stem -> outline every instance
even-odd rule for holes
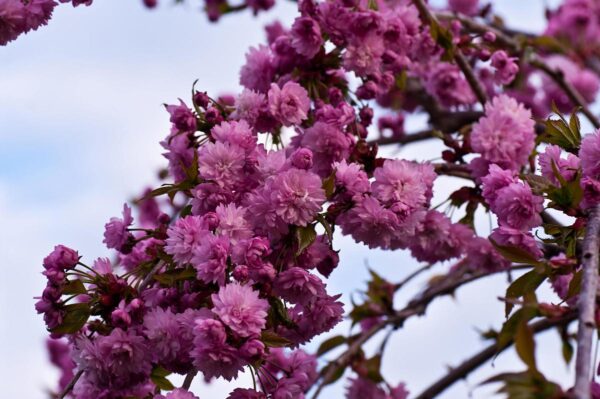
[[[62,392],[62,393],[59,394],[58,399],[63,399],[71,392],[75,385],[81,377],[83,374],[84,370],[79,370],[74,376],[72,379]]]
[[[595,310],[596,296],[598,281],[598,262],[600,223],[600,205],[598,205],[591,210],[588,220],[583,246],[583,253],[582,257],[583,271],[581,290],[578,303],[579,317],[578,322],[576,372],[576,377],[574,391],[576,399],[590,399],[590,379],[592,344],[592,337],[595,325]]]
[[[181,387],[182,389],[189,390],[193,381],[193,380],[197,374],[197,370],[193,370],[187,374]]]
[[[433,265],[434,264],[429,263],[418,269],[409,275],[403,280],[399,283],[395,284],[394,289],[396,291],[400,289],[412,280],[422,273],[430,269]]]
[[[140,284],[138,287],[138,291],[142,291],[143,290],[148,286],[151,281],[153,277],[164,265],[163,261],[159,261],[152,270],[148,273],[144,279]]]
[[[511,341],[499,348],[496,343],[490,345],[463,362],[458,366],[451,369],[448,373],[428,387],[419,395],[414,399],[430,399],[435,397],[444,391],[456,382],[468,376],[473,371],[492,358],[510,347],[515,342]],[[530,325],[532,332],[537,333],[544,331],[556,326],[565,325],[569,323],[575,319],[575,313],[570,313],[559,319],[543,319]],[[581,399],[578,395],[576,399]],[[587,386],[589,387],[589,380]]]
[[[487,100],[487,95],[481,84],[475,75],[471,67],[458,47],[453,46],[453,56],[454,60],[465,76],[466,79],[481,105],[484,106]],[[439,22],[435,14],[433,14],[424,0],[413,0],[413,2],[419,11],[421,17],[427,21],[439,26]]]

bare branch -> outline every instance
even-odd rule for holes
[[[311,399],[317,399],[323,388],[329,383],[340,367],[345,367],[359,351],[364,343],[365,343],[375,335],[389,325],[391,325],[397,328],[401,327],[406,320],[412,316],[424,314],[427,307],[435,298],[445,295],[451,294],[463,285],[476,280],[502,272],[505,270],[497,270],[499,271],[473,273],[466,276],[448,276],[448,278],[440,283],[427,289],[408,303],[406,307],[398,311],[392,316],[387,319],[382,320],[358,336],[340,356],[330,363],[326,367],[316,391],[313,395]],[[532,267],[528,265],[516,265],[511,268],[517,270]]]
[[[376,144],[380,145],[395,144],[402,145],[421,141],[429,139],[435,137],[432,130],[426,130],[415,133],[400,136],[396,137],[381,137],[377,139],[368,141],[368,144]]]
[[[583,273],[581,287],[578,304],[579,313],[577,343],[576,374],[574,392],[576,399],[589,399],[591,396],[590,390],[592,341],[592,337],[595,326],[595,308],[597,292],[598,278],[600,219],[600,204],[592,209],[589,215],[587,223],[586,234],[584,239],[582,261]]]
[[[488,346],[456,367],[451,369],[448,373],[427,388],[419,395],[414,399],[432,399],[444,391],[456,382],[466,377],[472,372],[496,355],[502,352],[514,344],[512,340],[500,348],[495,343]],[[567,314],[561,318],[557,319],[543,319],[530,325],[532,332],[537,333],[544,331],[556,326],[567,325],[576,318],[575,312]]]

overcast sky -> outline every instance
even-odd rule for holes
[[[216,94],[238,90],[238,72],[248,47],[264,41],[263,24],[278,18],[284,22],[292,21],[295,12],[294,3],[279,0],[277,8],[255,19],[246,13],[225,18],[216,25],[208,23],[198,10],[197,0],[182,6],[163,5],[151,13],[142,7],[139,0],[98,0],[91,8],[59,6],[50,24],[0,49],[0,249],[3,275],[0,281],[0,370],[3,397],[44,398],[44,389],[55,385],[56,373],[47,362],[44,346],[45,330],[41,316],[35,315],[33,297],[40,294],[46,282],[40,274],[42,258],[59,242],[77,249],[88,261],[109,254],[102,244],[103,223],[120,211],[122,203],[155,182],[155,173],[164,163],[158,143],[169,131],[168,116],[160,104],[188,96],[193,81],[198,78],[197,88]],[[445,371],[447,365],[455,365],[485,344],[479,342],[476,330],[502,325],[502,305],[495,298],[503,293],[504,277],[483,281],[458,292],[455,298],[440,300],[432,305],[426,317],[412,320],[390,341],[383,372],[391,383],[406,381],[411,392],[417,393]],[[340,236],[334,246],[342,249],[340,266],[329,283],[329,291],[349,294],[363,287],[367,278],[366,263],[395,282],[419,266],[403,252],[370,251]],[[500,356],[494,363],[446,392],[444,398],[462,398],[472,391],[472,398],[490,398],[490,387],[474,389],[483,379],[508,367],[520,366],[513,353]],[[542,28],[542,1],[503,0],[496,2],[504,14],[513,16],[514,25],[531,30]],[[571,381],[560,358],[560,346],[551,332],[540,341],[545,350],[538,352],[538,361],[553,379]],[[233,386],[197,384],[196,391],[202,399],[223,397]],[[400,155],[412,159],[429,157],[431,144],[409,146]],[[454,183],[442,180],[436,184],[436,198],[441,198]],[[423,284],[423,280],[397,298],[399,306]],[[341,396],[342,385],[328,391],[333,398]],[[437,270],[441,273],[448,269],[442,265]],[[249,387],[247,378],[239,383]]]

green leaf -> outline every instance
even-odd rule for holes
[[[337,335],[328,339],[321,343],[317,351],[317,356],[321,356],[326,353],[345,343],[347,338],[341,335]]]
[[[331,369],[335,368],[334,372],[328,377],[323,379],[323,385],[328,385],[333,383],[340,379],[343,375],[346,369],[346,365],[337,365],[336,363],[332,362],[325,367],[321,372],[323,376],[327,375]]]
[[[160,366],[155,366],[150,376],[151,380],[159,389],[169,391],[175,388],[173,384],[166,378],[171,373]]]
[[[581,126],[580,121],[577,115],[578,110],[574,110],[571,115],[570,117],[569,124],[571,130],[574,134],[575,135],[575,139],[580,143],[581,139]]]
[[[535,358],[535,343],[531,329],[530,329],[526,320],[521,320],[517,328],[515,339],[515,345],[516,351],[519,356],[524,363],[528,366],[530,370],[537,370]]]
[[[546,279],[546,276],[539,273],[535,270],[532,270],[524,274],[514,281],[512,283],[507,289],[506,294],[506,298],[511,299],[516,299],[536,290],[539,285]],[[512,303],[506,302],[505,309],[505,317],[508,317],[514,305]]]
[[[517,332],[518,327],[521,322],[527,322],[538,315],[539,311],[535,308],[530,306],[526,306],[516,311],[509,319],[505,321],[500,332],[498,336],[497,343],[499,351],[500,350],[506,347],[509,343],[513,341]]]
[[[319,223],[323,226],[327,235],[330,245],[333,241],[333,230],[331,225],[323,214],[318,214],[316,218]]]
[[[333,195],[335,191],[335,171],[328,176],[328,177],[324,179],[322,183],[322,187],[325,192],[327,200],[328,199],[330,199]]]
[[[187,205],[181,210],[180,214],[180,218],[183,218],[187,216],[192,214],[192,205]]]
[[[63,294],[70,295],[84,294],[88,293],[84,285],[79,279],[74,279],[76,280],[69,280],[67,284],[64,286],[63,290]]]
[[[86,303],[76,303],[64,307],[65,314],[61,324],[55,328],[50,330],[51,332],[59,334],[72,334],[79,331],[86,323],[91,313],[90,306]]]
[[[379,383],[384,381],[380,371],[381,363],[381,355],[378,354],[369,359],[368,359],[363,363],[367,371],[367,376],[372,382]]]
[[[196,273],[195,269],[189,267],[184,269],[175,269],[169,270],[163,273],[154,275],[153,278],[160,283],[167,286],[173,286],[177,281],[196,279]]]
[[[300,255],[302,252],[314,242],[317,236],[314,224],[309,225],[304,227],[299,225],[296,229],[296,237],[298,248],[297,253],[296,251],[296,256]]]
[[[574,351],[573,345],[570,343],[568,339],[563,339],[562,342],[562,351],[563,359],[564,359],[567,366],[569,365],[573,357]]]
[[[352,321],[352,326],[359,322],[365,319],[371,317],[378,316],[381,314],[372,308],[374,307],[368,303],[367,303],[356,306],[354,306],[350,312],[349,316]]]
[[[268,347],[286,347],[291,346],[292,342],[270,330],[264,330],[261,334],[261,341]]]
[[[503,382],[504,384],[498,391],[498,393],[504,393],[506,398],[515,399],[555,399],[564,397],[562,390],[559,385],[547,380],[539,371],[528,371],[517,373],[503,373],[495,376],[483,382],[483,384]]]
[[[534,258],[530,253],[520,248],[512,246],[505,246],[497,244],[494,240],[490,239],[490,241],[501,255],[508,260],[515,263],[520,263],[527,264],[535,266],[543,265],[543,263]]]
[[[580,293],[583,271],[579,269],[574,275],[569,284],[567,295],[567,298],[572,298]]]

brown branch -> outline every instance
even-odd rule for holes
[[[541,70],[557,83],[573,103],[577,106],[581,108],[581,110],[588,119],[594,126],[596,129],[600,128],[600,122],[596,116],[591,112],[587,105],[587,101],[583,97],[571,83],[566,80],[561,70],[554,69],[538,58],[534,57],[533,59],[529,60],[529,64]]]
[[[481,105],[484,106],[487,100],[487,96],[485,91],[478,79],[476,77],[472,69],[460,49],[453,45],[453,56],[454,60],[465,76],[466,79]],[[413,2],[419,11],[420,15],[425,21],[439,26],[439,22],[435,14],[433,14],[424,0],[413,0]]]
[[[471,173],[467,165],[462,165],[442,163],[433,164],[435,171],[438,175],[444,175],[463,178],[464,179],[473,180]]]
[[[529,64],[541,70],[557,83],[575,105],[581,107],[583,113],[596,128],[600,128],[600,122],[587,106],[587,102],[572,84],[566,80],[563,73],[559,70],[553,69],[542,60],[536,57],[528,60]],[[438,13],[435,15],[442,19],[458,19],[465,27],[474,32],[482,34],[489,31],[495,34],[497,41],[515,51],[521,51],[522,49],[518,41],[509,35],[494,27],[479,23],[474,20],[463,15],[447,13]],[[516,32],[512,32],[513,35],[524,35],[524,33]]]
[[[75,385],[81,377],[83,374],[84,370],[79,370],[74,376],[72,379],[62,392],[63,393],[59,394],[58,399],[63,399],[71,392]]]
[[[509,48],[514,51],[520,51],[520,44],[512,37],[506,34],[501,30],[494,27],[479,22],[462,14],[446,12],[438,12],[434,14],[440,19],[445,20],[459,20],[463,26],[469,30],[476,33],[483,34],[490,32],[496,36],[496,42]]]
[[[595,306],[597,293],[598,277],[600,226],[600,204],[591,210],[588,218],[585,237],[583,244],[582,267],[583,273],[580,293],[578,303],[579,316],[578,323],[576,367],[576,377],[574,389],[574,394],[577,399],[589,399],[591,394],[590,392],[592,337],[595,326]]]
[[[407,144],[421,141],[436,137],[431,129],[419,132],[401,136],[395,137],[381,137],[377,139],[368,141],[368,144],[372,145],[374,144],[383,145],[394,144],[403,145]]]
[[[181,387],[182,389],[189,390],[194,379],[198,372],[197,370],[193,370],[187,374]]]
[[[369,329],[358,336],[341,355],[332,362],[329,363],[323,371],[321,381],[311,399],[317,399],[323,388],[330,382],[341,367],[345,367],[368,340],[389,325],[391,325],[396,329],[402,326],[407,319],[412,316],[424,314],[427,307],[434,299],[440,296],[451,294],[463,285],[481,278],[493,275],[505,271],[499,269],[498,271],[474,273],[462,278],[457,278],[449,275],[447,279],[436,285],[427,289],[421,294],[409,302],[406,307],[398,311],[392,316],[386,319],[380,321]],[[510,269],[517,270],[532,267],[527,265],[515,265]]]
[[[498,354],[509,348],[514,343],[512,340],[500,347],[495,343],[488,346],[459,365],[427,388],[414,399],[430,399],[435,397],[444,391],[458,381],[466,377],[475,370]],[[568,324],[575,319],[576,315],[574,311],[558,319],[543,319],[530,325],[532,332],[537,333],[542,332],[554,327]]]

